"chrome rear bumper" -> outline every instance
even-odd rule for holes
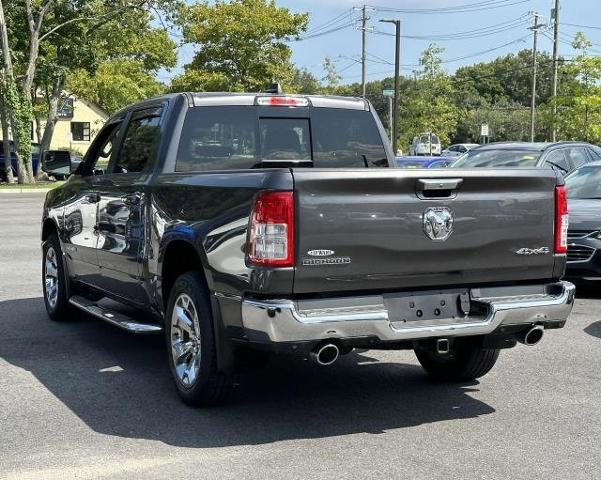
[[[390,321],[388,312],[381,296],[362,297],[360,302],[355,299],[340,299],[333,307],[330,301],[328,308],[301,309],[296,301],[285,300],[264,300],[244,299],[242,305],[242,321],[247,337],[251,340],[277,342],[293,342],[312,341],[336,338],[377,337],[382,341],[406,340],[445,337],[484,335],[492,333],[500,326],[542,324],[565,321],[572,310],[575,290],[574,284],[563,281],[552,285],[553,293],[530,295],[518,295],[499,297],[483,297],[475,300],[483,306],[486,313],[481,316],[467,316],[460,319],[437,319],[425,324],[416,325],[410,322],[401,325]]]

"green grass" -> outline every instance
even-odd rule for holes
[[[65,181],[57,181],[55,182],[40,182],[33,184],[8,184],[4,183],[0,184],[0,190],[10,190],[33,189],[46,189],[50,190],[62,185]]]

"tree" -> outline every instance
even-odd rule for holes
[[[176,45],[170,37],[165,28],[153,26],[153,17],[147,10],[126,10],[118,17],[86,30],[86,44],[91,45],[91,55],[95,62],[71,69],[67,77],[67,85],[70,92],[94,102],[107,111],[111,113],[130,103],[159,94],[165,90],[165,86],[156,80],[156,76],[161,68],[173,68],[177,62]]]
[[[561,84],[557,101],[558,114],[557,121],[558,132],[561,138],[568,140],[584,140],[595,143],[601,143],[601,57],[590,55],[589,51],[592,45],[580,31],[575,37],[572,47],[578,51],[575,58],[563,68],[577,81]],[[549,120],[551,104],[549,103],[542,111]]]
[[[94,74],[82,69],[75,72],[69,77],[68,90],[79,96],[95,103],[108,112],[112,113],[127,105],[136,101],[163,93],[164,87],[137,62],[126,59],[121,60],[112,60],[101,63]]]
[[[185,42],[196,44],[198,49],[191,63],[185,66],[185,72],[173,81],[172,90],[197,90],[201,87],[213,87],[218,86],[220,90],[231,91],[256,91],[262,89],[271,82],[290,84],[293,78],[293,69],[290,61],[291,50],[284,40],[298,35],[307,29],[308,14],[294,14],[285,8],[277,7],[274,0],[218,0],[214,2],[205,1],[183,8],[180,18]]]
[[[323,64],[324,75],[322,79],[325,83],[326,88],[331,90],[336,88],[339,84],[342,77],[339,75],[335,65],[331,58],[326,56],[324,59]]]
[[[152,18],[149,12],[180,5],[178,0],[6,0],[7,10],[0,1],[0,8],[3,13],[8,11],[12,27],[10,36],[3,46],[3,56],[9,59],[13,53],[21,79],[17,87],[15,83],[15,69],[4,66],[3,86],[5,115],[9,111],[18,164],[19,182],[33,182],[31,167],[30,127],[33,116],[33,99],[37,98],[38,89],[44,90],[47,100],[46,109],[36,109],[38,117],[44,111],[48,115],[42,144],[49,143],[56,120],[59,99],[62,95],[67,74],[72,70],[93,72],[104,58],[111,60],[117,56],[133,61],[141,61],[144,67],[155,73],[158,68],[175,65],[175,53],[166,56],[158,67],[149,67],[145,62],[154,57],[155,64],[164,51],[160,46],[174,45],[163,30],[162,36],[149,34]],[[156,55],[147,55],[142,61],[136,57],[136,51],[151,50],[156,51]],[[69,34],[63,34],[67,25]],[[135,76],[132,82],[141,79]],[[146,22],[146,28],[139,23]]]
[[[322,87],[319,81],[311,72],[304,68],[300,69],[298,68],[294,68],[293,73],[293,77],[290,87],[284,89],[295,93],[306,94],[316,94],[321,92]]]
[[[413,82],[408,91],[404,91],[400,105],[400,120],[401,144],[408,145],[413,136],[425,132],[432,132],[438,135],[442,143],[448,143],[455,132],[460,114],[459,109],[452,100],[454,91],[452,80],[442,69],[441,55],[444,49],[432,44],[422,54],[420,58],[421,71],[417,73],[417,81]]]

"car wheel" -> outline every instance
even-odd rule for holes
[[[416,349],[415,352],[418,360],[427,373],[431,376],[438,379],[452,381],[464,381],[473,380],[483,376],[489,372],[495,364],[498,358],[500,349],[486,349],[475,343],[470,341],[456,340],[454,345],[448,354],[440,354],[430,349]]]
[[[165,319],[165,327],[169,365],[179,395],[186,404],[193,406],[204,406],[220,404],[228,400],[233,390],[234,380],[232,375],[218,371],[214,327],[208,291],[201,273],[187,273],[178,277],[171,291]]]
[[[42,250],[43,254],[42,263],[42,282],[44,302],[48,314],[51,319],[57,321],[68,320],[71,309],[67,296],[67,280],[63,264],[60,242],[56,233],[52,233],[43,244]]]

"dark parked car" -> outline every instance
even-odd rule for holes
[[[601,162],[593,162],[582,167],[566,177],[566,183],[568,187],[570,220],[569,218],[567,268],[566,275],[572,278],[587,281],[601,281]]]
[[[397,168],[447,168],[455,160],[439,156],[398,156],[394,158]]]
[[[167,358],[178,393],[185,402],[196,405],[220,402],[232,391],[237,366],[265,351],[305,355],[323,367],[355,348],[413,350],[427,372],[438,379],[467,380],[485,375],[494,365],[502,348],[515,347],[517,340],[532,346],[540,341],[545,329],[562,328],[573,306],[574,285],[560,280],[565,267],[567,207],[562,177],[552,170],[404,170],[393,168],[394,156],[384,130],[371,104],[365,100],[340,97],[205,93],[201,94],[172,94],[133,105],[113,115],[98,134],[77,171],[62,186],[48,192],[42,216],[42,283],[46,310],[53,320],[65,320],[72,306],[126,330],[139,333],[164,332]]]
[[[553,168],[562,174],[566,174],[592,161],[601,160],[600,148],[587,143],[578,142],[537,143],[518,142],[500,142],[479,146],[469,151],[452,164],[452,168],[521,168],[542,167]]]
[[[39,166],[40,158],[40,145],[37,143],[32,143],[32,167],[34,172],[36,172]],[[4,141],[0,140],[0,180],[6,181],[6,175],[4,167],[5,158],[4,153]],[[14,142],[10,140],[8,141],[11,154],[11,163],[13,174],[16,175],[17,173],[17,162],[16,158],[14,154]]]

